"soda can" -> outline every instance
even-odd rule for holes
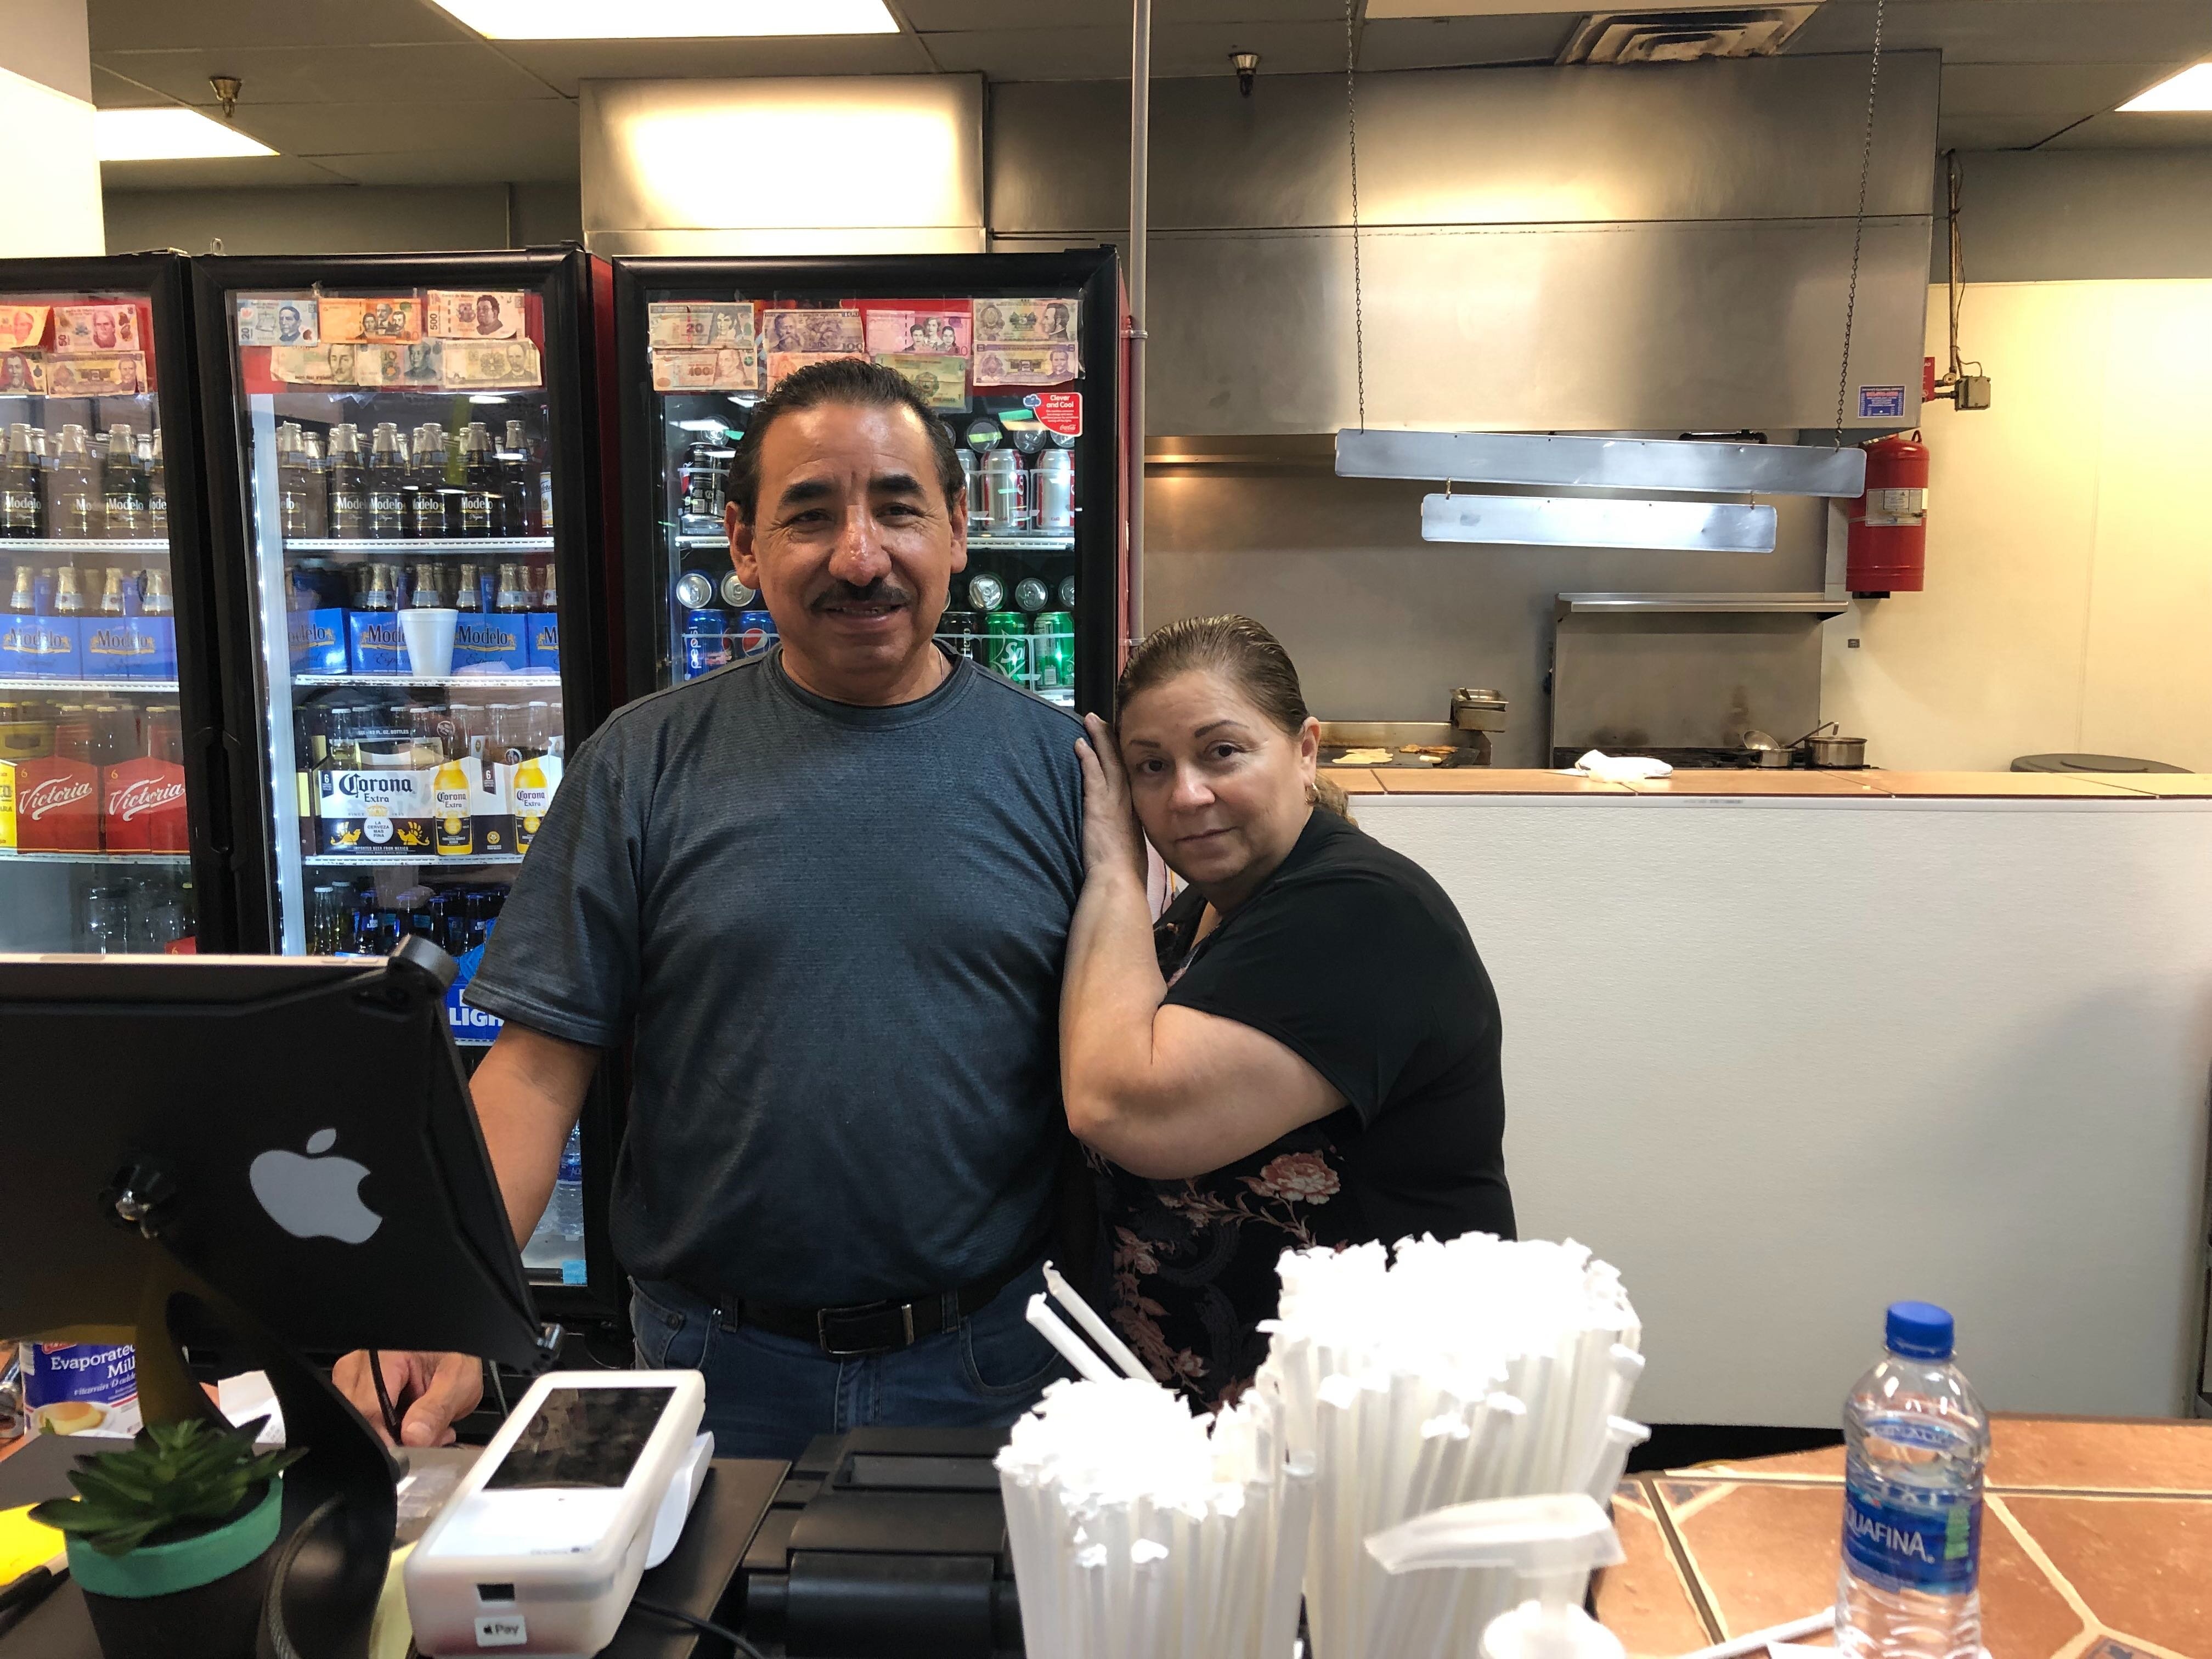
[[[1073,456],[1068,450],[1054,447],[1039,456],[1033,471],[1036,529],[1046,534],[1066,535],[1073,530],[1074,471]]]
[[[756,591],[744,585],[733,569],[721,576],[720,592],[724,603],[732,609],[741,610],[754,605],[757,597]]]
[[[1058,593],[1061,610],[1072,612],[1076,609],[1077,591],[1076,578],[1072,575],[1062,579],[1059,586]]]
[[[941,615],[935,635],[956,656],[967,658],[981,662],[986,659],[981,616],[975,611],[948,609]]]
[[[988,667],[1014,684],[1033,690],[1036,684],[1028,617],[1018,611],[994,611],[985,617]]]
[[[1006,599],[1005,586],[1000,578],[987,572],[970,576],[966,592],[969,608],[979,612],[990,612],[997,611],[1004,605]]]
[[[679,578],[675,586],[675,596],[678,603],[688,611],[695,611],[711,605],[714,595],[714,584],[712,577],[702,572],[688,572]]]
[[[771,613],[764,610],[740,611],[736,618],[736,654],[739,659],[749,659],[763,653],[774,645],[778,636],[776,624]]]
[[[726,615],[719,610],[696,610],[687,615],[683,635],[683,673],[687,681],[727,665],[732,659]]]
[[[1036,578],[1025,578],[1018,584],[1015,590],[1016,605],[1024,611],[1033,613],[1042,612],[1050,602],[1050,591],[1044,582]]]
[[[1074,671],[1074,617],[1065,611],[1045,611],[1035,618],[1032,651],[1036,674],[1036,689],[1042,694],[1073,692]]]

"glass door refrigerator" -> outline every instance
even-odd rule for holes
[[[906,375],[952,432],[969,478],[969,556],[939,629],[943,643],[1049,699],[1078,710],[1106,710],[1121,659],[1126,473],[1121,428],[1124,304],[1115,252],[1105,247],[1053,252],[781,260],[643,258],[615,260],[628,691],[637,696],[769,648],[775,620],[732,571],[723,519],[729,459],[755,403],[786,374],[828,356],[866,356]]]
[[[0,951],[171,952],[231,949],[227,799],[218,732],[220,697],[211,646],[209,551],[197,471],[191,323],[185,260],[170,253],[98,258],[0,261]]]
[[[471,1072],[500,1027],[460,997],[562,778],[564,754],[606,714],[613,670],[592,619],[605,617],[599,419],[605,268],[576,248],[483,254],[204,258],[193,262],[227,695],[241,752],[234,807],[242,826],[239,906],[249,947],[295,954],[384,954],[409,933],[426,936],[460,961],[448,1018]],[[551,1208],[524,1253],[546,1316],[572,1322],[617,1316],[627,1300],[607,1243],[604,1212],[617,1127],[611,1060],[568,1146]]]

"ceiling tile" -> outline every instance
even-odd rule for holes
[[[1581,20],[1578,16],[1534,15],[1439,19],[1379,20],[1367,23],[1360,37],[1360,68],[1368,70],[1553,62]]]
[[[350,183],[349,176],[319,162],[288,156],[186,161],[103,163],[101,172],[103,191],[114,194],[184,190],[272,187],[308,185],[327,185]]]
[[[210,48],[478,42],[479,38],[427,0],[88,0],[91,46],[94,52],[161,48]]]
[[[2166,66],[2154,64],[2102,64],[2065,65],[1947,64],[1942,71],[1941,109],[1943,118],[2056,113],[2071,119],[2113,107],[2165,76]]]
[[[1986,115],[1954,117],[1946,112],[1939,123],[1937,149],[1970,151],[2025,149],[2039,143],[2063,128],[2071,118],[2043,115]]]
[[[1066,25],[1119,27],[1126,41],[1129,31],[1128,6],[1099,0],[892,0],[913,28],[924,33],[1036,28]],[[1296,21],[1334,22],[1340,33],[1344,13],[1343,0],[1154,0],[1154,29],[1186,23],[1237,23]]]
[[[559,97],[552,88],[483,43],[456,43],[434,46],[196,49],[100,52],[94,64],[188,103],[212,103],[209,76],[230,74],[241,79],[240,112],[258,105],[327,100],[352,102],[456,98],[483,101]]]
[[[91,94],[95,106],[101,108],[167,106],[172,100],[149,88],[137,84],[122,76],[105,69],[95,61],[91,69]]]
[[[913,37],[880,34],[803,39],[502,42],[501,48],[514,61],[573,97],[581,79],[720,78],[769,76],[820,76],[926,72],[932,65]]]
[[[1127,27],[1091,27],[930,33],[923,37],[934,58],[946,69],[981,71],[992,80],[1022,81],[1127,79],[1130,44]],[[1153,35],[1152,72],[1156,79],[1219,77],[1234,81],[1230,55],[1239,51],[1257,51],[1262,58],[1261,75],[1341,71],[1345,40],[1340,22],[1290,22],[1157,26]]]
[[[1948,64],[2180,63],[2212,52],[2212,6],[2201,0],[1892,0],[1885,16],[1884,46],[1886,50],[1941,50]],[[1791,54],[1868,51],[1872,44],[1875,0],[1826,0],[1787,47]]]
[[[438,153],[459,155],[508,144],[565,146],[574,172],[578,139],[575,106],[564,99],[501,103],[321,103],[264,106],[254,111],[250,127],[241,107],[240,125],[286,155],[318,159],[325,156]]]
[[[463,149],[405,154],[332,155],[314,158],[319,162],[365,185],[447,185],[503,182],[573,181],[578,175],[577,152],[573,140],[568,146],[504,140],[473,144]]]
[[[2044,149],[2212,149],[2212,112],[2185,113],[2122,113],[2108,112],[2095,116],[2045,143]]]

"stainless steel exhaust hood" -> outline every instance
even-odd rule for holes
[[[1863,55],[1743,58],[1632,67],[1558,67],[1370,73],[1358,77],[1368,428],[1519,431],[1826,430],[1834,417],[1868,83]],[[1193,435],[1331,432],[1360,424],[1355,396],[1352,270],[1342,76],[1270,76],[1256,97],[1241,100],[1227,78],[1160,82],[1153,90],[1149,430]],[[1848,387],[1902,388],[1900,424],[1917,418],[1940,62],[1935,52],[1895,52],[1883,61]],[[1125,226],[1125,87],[1066,82],[994,85],[987,143],[994,246],[1054,246],[1115,234]]]

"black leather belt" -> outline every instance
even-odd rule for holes
[[[855,1358],[899,1351],[942,1330],[988,1304],[998,1293],[1035,1263],[1037,1256],[1029,1254],[998,1273],[955,1290],[908,1302],[883,1301],[836,1307],[799,1308],[760,1302],[702,1296],[699,1298],[714,1306],[717,1318],[729,1327],[745,1324],[814,1345],[828,1358]]]

